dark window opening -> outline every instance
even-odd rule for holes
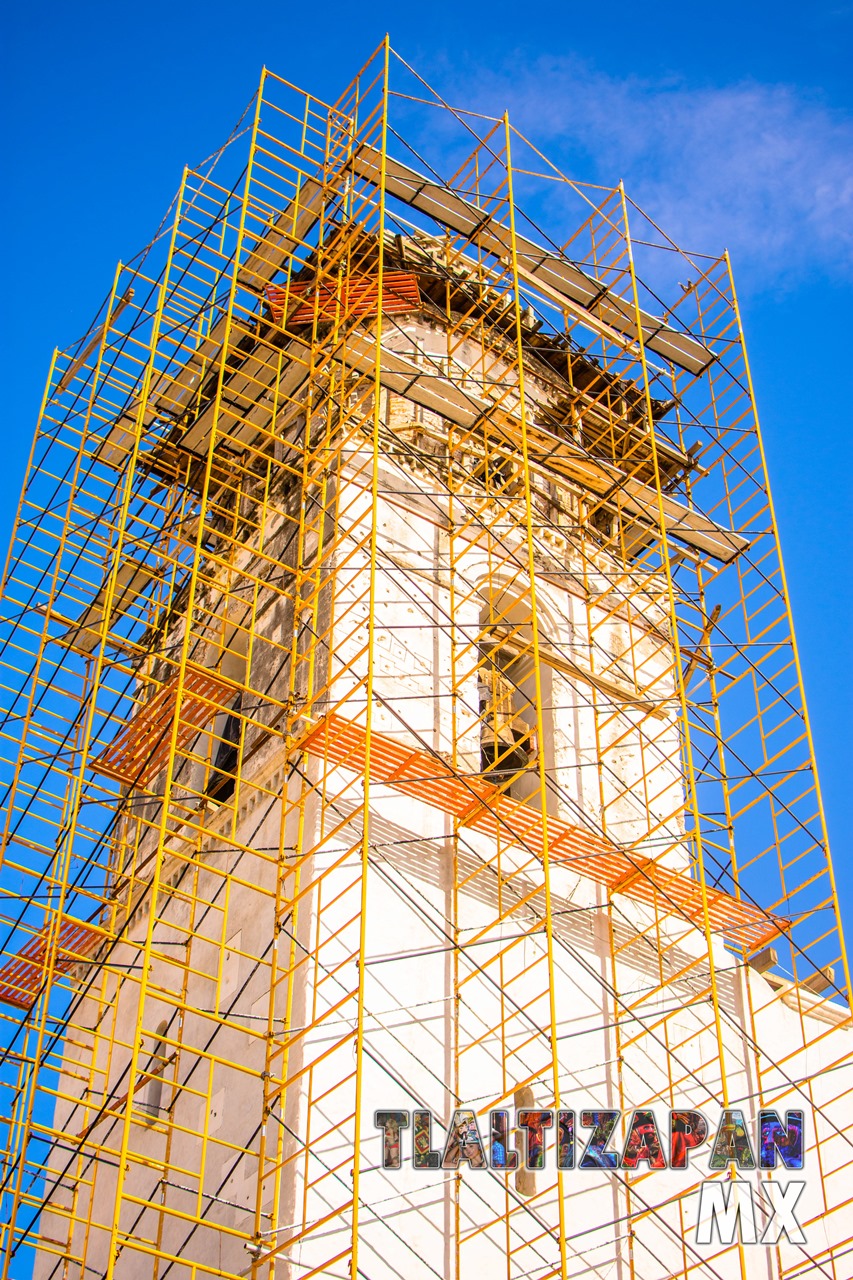
[[[240,698],[238,697],[227,715],[221,734],[221,740],[216,741],[216,747],[209,780],[206,791],[208,797],[222,804],[230,799],[234,794],[239,753],[240,729],[241,721],[240,712]]]
[[[499,455],[488,455],[475,463],[471,473],[471,480],[483,486],[489,493],[511,495],[515,493],[517,486],[516,470],[511,460]]]
[[[593,528],[602,536],[605,541],[610,541],[617,535],[617,522],[615,513],[605,507],[597,507],[591,512],[590,521]]]

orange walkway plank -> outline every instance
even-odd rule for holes
[[[481,778],[461,778],[444,760],[379,733],[370,734],[370,777],[454,816],[460,824],[496,840],[500,834],[504,840],[521,845],[541,859],[545,855],[546,833],[541,813],[502,794],[499,789]],[[701,925],[703,911],[701,886],[686,873],[667,868],[635,851],[622,850],[597,832],[548,816],[547,843],[549,858],[605,885],[610,890],[657,908],[663,915],[677,915]],[[711,930],[752,951],[789,927],[789,922],[710,886],[705,890]],[[364,727],[334,712],[311,728],[297,745],[310,754],[324,759],[329,766],[340,766],[363,776],[366,770],[367,744]]]
[[[338,286],[331,282],[317,284],[315,280],[292,282],[289,287],[272,284],[266,286],[265,291],[275,322],[280,325],[283,321],[287,300],[307,299],[293,311],[288,320],[289,325],[311,323],[314,315],[314,297],[316,293],[318,318],[322,322],[375,314],[378,306],[378,283],[375,275],[351,277]],[[420,293],[417,274],[404,272],[385,272],[383,278],[383,314],[401,314],[417,309],[420,304]]]
[[[168,758],[172,726],[178,703],[179,678],[176,673],[137,713],[120,731],[102,754],[89,763],[93,771],[128,785],[146,788],[164,767]],[[231,703],[235,694],[235,687],[216,673],[188,666],[184,678],[176,745],[176,752],[185,749],[196,735],[207,726],[216,714]]]
[[[43,982],[48,945],[49,926],[47,925],[26,943],[19,953],[0,968],[0,1002],[28,1011],[34,1003]],[[104,930],[72,917],[66,916],[61,919],[53,973],[66,973],[81,960],[88,958],[97,945],[109,936]]]

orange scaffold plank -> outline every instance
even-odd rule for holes
[[[35,1001],[43,981],[48,944],[49,925],[24,945],[20,952],[0,969],[0,1002],[28,1011]],[[102,929],[69,916],[63,916],[59,926],[54,973],[66,973],[76,964],[89,957],[97,945],[110,936]]]
[[[340,286],[330,283],[317,284],[314,280],[293,282],[289,288],[272,284],[267,286],[265,291],[275,322],[281,325],[288,296],[292,303],[299,299],[306,299],[289,317],[289,324],[312,323],[314,312],[313,298],[316,291],[318,316],[320,322],[334,320],[337,314],[346,318],[375,314],[378,302],[378,285],[375,275],[366,275],[343,282]],[[383,277],[383,313],[400,314],[416,309],[421,302],[417,275],[405,272],[386,272]]]
[[[165,765],[169,754],[172,725],[178,702],[179,677],[176,673],[116,736],[103,753],[89,764],[93,771],[129,785],[147,787]],[[184,678],[175,751],[182,751],[210,721],[217,712],[230,704],[235,695],[235,686],[213,672],[188,666]]]
[[[372,781],[381,782],[455,816],[460,824],[495,839],[500,834],[543,858],[545,849],[545,830],[540,812],[504,795],[498,788],[480,778],[460,778],[442,758],[417,750],[375,731],[370,737],[370,774]],[[662,915],[677,915],[700,924],[703,918],[702,886],[683,871],[673,870],[635,851],[623,851],[600,834],[549,815],[547,822],[547,842],[549,858],[607,886],[610,893],[620,893],[657,908]],[[710,927],[738,945],[754,950],[789,927],[789,922],[710,886],[706,890]],[[364,773],[366,762],[366,729],[338,714],[331,714],[312,727],[298,745],[309,754],[322,757],[329,765],[342,766],[358,774]]]

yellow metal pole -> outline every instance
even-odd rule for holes
[[[536,578],[532,498],[527,429],[527,408],[525,390],[524,355],[514,193],[509,115],[504,114],[504,123],[510,230],[510,242],[517,358],[522,479],[524,491],[526,559],[530,590],[531,620],[538,755],[538,765],[542,834],[549,1015],[549,1034],[555,1110],[561,1106],[554,969],[553,916],[548,838],[547,779],[545,768],[539,624]],[[557,1170],[557,1182],[560,1264],[560,1274],[563,1280],[567,1277],[565,1206],[562,1170]]]
[[[95,712],[95,691],[101,661],[99,657],[83,737],[84,745],[77,779],[68,778],[55,856],[58,861],[58,869],[51,884],[45,906],[48,914],[47,941],[43,963],[42,991],[40,996],[33,1070],[22,1115],[17,1123],[20,1158],[10,1215],[11,1222],[16,1219],[21,1202],[27,1143],[33,1126],[33,1114],[37,1093],[38,1069],[42,1061],[42,1047],[45,1040],[67,890],[68,870],[73,852],[77,818],[91,727]],[[55,556],[48,597],[49,604],[53,602],[73,517],[75,492],[84,457],[86,433],[84,429],[80,437],[59,545]],[[25,747],[39,689],[39,681],[31,680],[21,739],[21,750],[16,764],[13,786],[7,797],[7,815],[3,843],[5,847],[14,813],[14,798],[19,782]],[[91,412],[104,350],[108,337],[109,327],[106,323],[102,332],[89,401],[87,419]],[[35,667],[41,663],[47,641],[49,624],[49,606],[46,611]],[[14,1253],[11,1247],[5,1257],[1,1277],[6,1280]],[[108,303],[109,314],[122,268],[118,265]],[[108,626],[112,598],[108,591],[104,611],[103,628]],[[56,907],[49,906],[56,885],[58,889]]]
[[[714,938],[711,928],[700,814],[698,803],[687,694],[684,683],[678,628],[677,593],[672,574],[672,563],[666,524],[665,508],[652,405],[638,288],[624,187],[620,184],[624,230],[629,259],[632,298],[643,377],[643,394],[650,435],[651,452],[657,502],[662,564],[667,588],[675,680],[681,719],[683,754],[693,828],[693,840],[697,855],[696,861],[702,906],[702,921],[708,955],[710,988],[719,1058],[722,1102],[725,1109],[729,1104],[728,1077],[714,951]],[[739,1266],[742,1280],[747,1280],[746,1258],[739,1238],[738,1245]]]
[[[363,1088],[365,967],[367,939],[367,909],[370,842],[370,771],[374,689],[376,584],[378,535],[378,502],[380,443],[384,257],[385,192],[388,124],[390,40],[386,33],[383,49],[380,182],[378,196],[378,222],[377,309],[372,426],[371,511],[372,521],[370,537],[368,615],[368,633],[363,828],[361,844],[361,915],[359,931],[354,1138],[352,1228],[350,1273],[355,1278],[358,1274],[362,1104]]]
[[[841,959],[844,973],[848,1004],[853,1004],[853,989],[833,866],[812,733],[792,612],[785,568],[771,488],[769,481],[765,448],[756,403],[750,365],[743,333],[741,314],[728,251],[724,255],[732,296],[734,311],[742,346],[742,354],[754,419],[755,434],[760,456],[770,520],[778,561],[782,595],[785,607],[790,641],[796,672],[801,710],[813,773],[813,780],[825,850],[827,872],[830,880],[833,910],[839,937]]]

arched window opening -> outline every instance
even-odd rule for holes
[[[553,767],[550,669],[540,665],[539,688],[543,700],[541,723],[547,739],[545,743],[538,742],[537,683],[534,659],[532,615],[529,598],[515,589],[493,588],[480,616],[480,661],[478,672],[481,770],[484,776],[514,799],[541,804],[540,752],[544,749],[546,766]],[[545,798],[549,813],[554,806],[549,793]]]
[[[139,1103],[139,1109],[144,1115],[146,1124],[153,1125],[159,1117],[161,1109],[163,1085],[163,1074],[167,1065],[167,1047],[165,1038],[168,1030],[168,1022],[164,1020],[158,1026],[155,1032],[155,1041],[153,1050],[146,1068],[147,1081],[144,1086],[143,1095]]]

